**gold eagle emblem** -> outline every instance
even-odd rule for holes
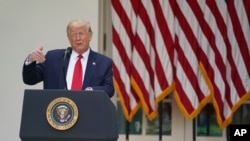
[[[60,97],[51,101],[47,108],[46,115],[48,123],[55,129],[60,130],[65,130],[69,129],[74,126],[78,118],[78,109],[76,105],[71,99],[64,97]]]

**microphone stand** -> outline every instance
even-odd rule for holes
[[[66,71],[65,60],[63,63],[63,73],[65,85],[65,89],[68,90],[66,76]]]
[[[66,66],[65,62],[66,64],[66,59],[69,58],[70,54],[71,56],[72,49],[73,48],[69,47],[65,50],[64,57],[64,58],[63,62],[64,60],[63,65],[63,74],[65,85],[65,89],[68,90],[66,76]]]

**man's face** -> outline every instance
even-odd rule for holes
[[[88,48],[89,46],[89,42],[90,42],[92,38],[92,34],[90,33],[89,32],[87,27],[83,26],[79,27],[72,27],[69,32],[68,37],[71,45],[73,49],[74,50],[80,54],[84,53]]]

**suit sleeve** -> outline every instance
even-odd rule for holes
[[[38,63],[34,62],[28,65],[23,64],[23,68],[22,73],[23,82],[28,85],[33,85],[38,83],[42,81],[43,81],[43,68],[44,68],[42,63],[36,64]]]

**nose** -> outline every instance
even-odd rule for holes
[[[79,33],[77,34],[76,35],[76,39],[79,40],[80,40],[81,36]]]

